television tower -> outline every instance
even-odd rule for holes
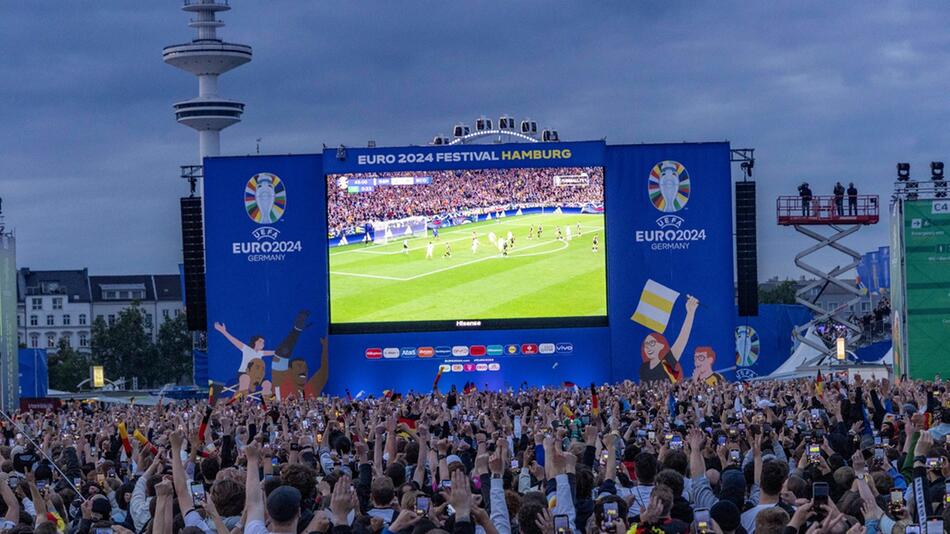
[[[199,132],[199,164],[203,165],[203,158],[220,155],[220,130],[240,122],[245,103],[222,98],[218,95],[218,76],[250,61],[252,57],[251,47],[243,44],[228,43],[218,38],[216,30],[225,24],[216,18],[216,13],[230,10],[229,0],[184,0],[183,11],[194,14],[188,25],[197,29],[197,38],[188,43],[171,45],[163,49],[164,62],[198,77],[199,87],[198,97],[176,103],[173,107],[178,122]]]

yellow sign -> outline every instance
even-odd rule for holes
[[[91,375],[92,387],[97,388],[101,388],[105,386],[104,370],[103,366],[91,366]]]
[[[838,360],[845,360],[846,356],[845,351],[845,337],[838,337],[836,341],[836,348],[837,352],[836,356]]]

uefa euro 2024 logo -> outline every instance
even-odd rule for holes
[[[258,173],[250,178],[247,183],[244,194],[244,203],[247,214],[255,223],[265,225],[277,222],[282,216],[286,208],[286,190],[284,184],[276,175],[269,173]]]
[[[275,174],[261,172],[248,179],[244,192],[244,205],[248,217],[259,225],[250,234],[256,241],[236,242],[231,243],[231,254],[245,256],[248,262],[282,261],[290,254],[302,251],[302,241],[281,239],[279,230],[271,225],[281,219],[286,210],[287,200],[285,185]]]
[[[648,187],[649,198],[656,209],[665,213],[673,213],[679,211],[687,204],[690,194],[690,179],[687,170],[681,163],[670,160],[666,160],[658,163],[653,167],[649,176]]]

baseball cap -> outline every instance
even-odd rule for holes
[[[267,509],[269,516],[277,522],[282,523],[290,522],[300,511],[301,494],[297,489],[291,486],[280,486],[271,492],[267,500]]]
[[[446,458],[446,463],[447,465],[451,465],[453,463],[462,463],[462,462],[461,458],[457,455],[451,454],[453,455],[448,455]]]

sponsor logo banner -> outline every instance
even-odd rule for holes
[[[559,342],[555,345],[556,353],[561,354],[568,354],[573,352],[574,348],[573,343],[569,342]]]
[[[474,364],[463,364],[464,370],[466,372],[474,372],[476,369],[476,365]]]
[[[436,357],[442,358],[447,357],[452,355],[452,348],[448,346],[437,346],[434,350]]]
[[[400,349],[400,358],[415,358],[417,355],[417,349],[414,347],[404,347]]]
[[[527,355],[534,355],[538,354],[538,344],[521,344],[521,353]]]
[[[488,369],[488,365],[484,363],[478,363],[480,364],[476,364],[476,370],[479,371],[487,371]]]
[[[464,368],[465,367],[461,364],[455,364],[451,365],[451,371],[454,372],[462,372]]]
[[[491,371],[500,371],[501,368],[499,363],[489,363],[488,366],[488,370]]]
[[[383,358],[389,359],[398,358],[400,353],[400,349],[393,347],[388,347],[383,349]]]
[[[451,350],[451,354],[456,357],[467,356],[469,355],[469,350],[468,346],[453,346]]]
[[[505,346],[505,353],[509,355],[515,355],[519,354],[519,345],[514,344],[510,344]]]
[[[382,358],[383,352],[381,348],[367,348],[365,351],[365,357],[368,359],[378,359]]]
[[[486,347],[483,345],[474,345],[470,347],[469,355],[474,356],[482,356],[486,355]]]
[[[500,356],[503,354],[504,350],[502,345],[488,345],[487,348],[487,356]]]
[[[556,349],[555,344],[551,343],[543,343],[538,346],[538,351],[542,354],[551,354],[555,353]]]
[[[430,358],[434,356],[435,351],[433,347],[418,347],[417,353],[419,358]]]

